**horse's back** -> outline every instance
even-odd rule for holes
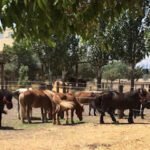
[[[48,108],[51,104],[51,102],[46,94],[41,90],[33,90],[31,91],[26,91],[20,94],[19,97],[20,102],[22,102],[22,104],[32,106],[30,107],[34,107],[37,108],[42,106],[45,107],[47,106]]]

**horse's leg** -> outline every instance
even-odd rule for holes
[[[47,115],[48,109],[44,108],[44,114],[45,122],[47,123],[48,122]]]
[[[2,112],[0,112],[0,129],[2,125],[2,123],[1,125],[2,121]]]
[[[115,117],[112,110],[109,110],[108,113],[110,116],[113,122],[114,123],[118,123],[118,122]]]
[[[60,121],[60,117],[59,119],[60,116],[58,112],[57,115],[57,124],[60,125],[61,124]]]
[[[123,118],[124,114],[124,110],[122,109],[118,109],[118,118],[121,119]]]
[[[94,114],[95,117],[96,115],[96,110],[97,109],[93,108]]]
[[[18,102],[18,119],[20,120],[21,119],[20,114],[20,110],[19,99]]]
[[[49,109],[48,112],[48,119],[51,120],[52,120],[53,116],[52,118],[52,109]]]
[[[53,124],[56,124],[56,112],[53,116]]]
[[[26,108],[25,107],[27,106],[21,106],[21,103],[20,105],[20,109],[21,119],[22,123],[25,123],[24,118],[25,120]]]
[[[71,123],[74,124],[73,115],[74,117],[74,109],[72,109],[71,112]]]
[[[69,118],[68,115],[69,117],[69,112],[68,111],[70,110],[66,110],[66,124],[69,124]]]
[[[31,110],[30,106],[27,106],[27,117],[28,123],[31,123],[30,110]]]
[[[145,108],[142,104],[141,113],[141,118],[144,119],[144,108]]]
[[[129,111],[128,123],[134,123],[133,118],[133,110],[131,108]]]
[[[91,104],[89,104],[89,116],[91,116]]]
[[[104,124],[104,117],[105,113],[103,112],[101,112],[100,117],[100,124]]]
[[[41,107],[41,115],[42,119],[41,117],[43,124],[44,122],[44,116],[43,107]]]

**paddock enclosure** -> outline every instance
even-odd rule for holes
[[[13,99],[14,108],[12,110],[8,110],[8,114],[3,116],[2,122],[3,127],[0,131],[0,150],[136,150],[150,150],[149,134],[150,136],[150,110],[145,109],[145,118],[143,121],[139,116],[135,120],[135,124],[128,124],[126,118],[119,120],[120,124],[112,124],[110,117],[106,115],[106,121],[107,123],[103,125],[99,124],[99,115],[97,112],[97,116],[88,116],[88,106],[84,106],[85,110],[83,114],[83,121],[79,122],[75,116],[75,125],[65,125],[65,121],[62,120],[63,125],[53,125],[51,120],[47,123],[41,123],[40,116],[40,109],[33,109],[33,120],[34,120],[32,124],[22,124],[20,120],[18,120],[17,115],[17,100]]]

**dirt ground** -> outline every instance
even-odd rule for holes
[[[88,116],[88,112],[86,106],[85,108],[84,117],[82,122],[79,122],[77,118],[75,118],[75,125],[65,125],[64,120],[61,120],[63,125],[53,125],[51,121],[48,123],[41,123],[41,120],[36,119],[32,124],[22,124],[20,120],[17,119],[17,115],[16,102],[14,98],[13,102],[15,107],[11,110],[8,110],[8,114],[3,116],[3,127],[0,131],[0,150],[149,150],[150,148],[150,111],[146,110],[145,114],[146,114],[144,121],[139,117],[135,120],[135,124],[127,124],[127,119],[123,119],[119,120],[120,124],[112,124],[109,116],[105,115],[105,120],[106,124],[103,125],[99,124],[99,115],[95,116]],[[39,109],[33,109],[33,116],[40,117]]]

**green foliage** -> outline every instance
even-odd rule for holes
[[[139,78],[143,78],[144,72],[142,68],[135,68],[134,71],[134,77],[137,81]],[[130,80],[131,80],[132,77],[131,76],[132,68],[130,67],[128,67],[128,69],[125,73],[125,77]]]
[[[103,67],[103,72],[102,77],[107,80],[113,81],[117,79],[125,78],[126,73],[128,69],[127,65],[123,64],[125,63],[118,62],[114,62],[111,64],[109,64]]]
[[[132,14],[133,18],[136,14],[142,13],[142,9],[141,9],[143,1],[141,0],[135,0],[129,1],[119,0],[121,1],[116,0],[112,1],[100,0],[86,0],[88,1],[83,0],[79,1],[71,0],[50,0],[52,1],[44,0],[4,0],[0,0],[0,11],[2,26],[0,30],[4,30],[7,27],[13,28],[15,37],[18,39],[26,37],[30,38],[33,37],[37,39],[42,39],[43,41],[47,41],[52,40],[49,38],[51,34],[62,36],[66,33],[77,33],[82,35],[86,37],[91,34],[97,25],[97,18],[98,16],[103,19],[107,22],[112,22],[115,18],[119,16],[122,11],[128,8],[132,10]]]
[[[141,21],[142,17],[140,16],[136,16],[138,17],[134,18],[131,16],[131,12],[129,11],[130,10],[126,11],[121,15],[119,20],[116,23],[111,29],[111,32],[108,33],[109,38],[110,38],[113,58],[124,61],[127,64],[135,66],[135,64],[145,57],[149,52],[149,50],[145,48],[145,44],[144,33],[139,33],[139,28],[141,24]]]
[[[19,85],[24,87],[28,85],[29,81],[28,83],[28,73],[29,69],[28,66],[21,65],[21,67],[19,69],[19,79],[18,83]]]
[[[35,79],[35,75],[39,67],[38,65],[39,61],[34,52],[30,49],[30,45],[27,44],[26,40],[22,40],[18,42],[15,42],[13,46],[14,47],[5,46],[3,50],[3,52],[6,58],[6,64],[5,71],[11,72],[11,73],[6,75],[9,76],[6,78],[11,79],[12,73],[14,77],[15,76],[16,80],[15,78],[16,81],[18,76],[19,76],[18,71],[21,66],[21,65],[28,66],[29,70],[29,78],[30,80],[34,80]],[[12,66],[11,68],[7,66]]]

